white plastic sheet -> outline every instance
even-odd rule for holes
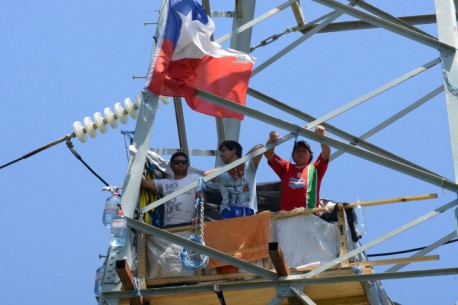
[[[298,216],[278,219],[272,222],[270,230],[271,242],[278,242],[284,255],[286,262],[290,268],[299,268],[311,264],[319,264],[328,262],[338,257],[339,249],[339,240],[337,227],[335,223],[329,223],[314,215],[300,215]]]
[[[289,267],[294,268],[299,268],[311,264],[320,264],[328,262],[336,258],[339,252],[339,240],[337,227],[335,223],[329,223],[314,215],[299,215],[299,216],[284,218],[275,220],[271,223],[270,232],[270,241],[279,243]],[[181,266],[179,259],[179,254],[181,250],[181,246],[175,245],[167,241],[153,237],[148,237],[148,260],[149,278],[159,278],[189,276],[195,276],[195,272],[188,270]],[[191,230],[174,234],[187,238],[192,234]]]
[[[178,277],[195,276],[196,272],[185,268],[180,264],[179,254],[181,250],[181,246],[177,245],[165,240],[151,236],[149,236],[147,241],[148,271],[149,269],[148,277],[149,279],[159,278]],[[173,233],[184,238],[188,238],[193,234],[193,230]]]

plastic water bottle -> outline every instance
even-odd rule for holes
[[[105,268],[105,266],[101,266],[96,270],[95,283],[94,292],[96,296],[100,296],[101,294],[102,288],[102,284]]]
[[[363,208],[360,204],[360,201],[358,197],[355,204],[354,210],[356,217],[356,230],[359,234],[361,238],[362,237],[367,234],[367,230],[366,225],[364,212]]]
[[[102,221],[105,227],[110,228],[111,226],[111,222],[113,217],[117,215],[118,209],[118,204],[120,204],[121,198],[120,194],[117,192],[117,188],[111,187],[106,187],[108,188],[104,188],[104,190],[110,190],[113,194],[106,200],[103,214]]]
[[[125,216],[123,216],[123,212],[121,207],[122,206],[118,205],[118,211],[117,215],[112,218],[111,229],[111,234],[110,245],[113,247],[121,247],[126,245],[128,235],[127,220]]]

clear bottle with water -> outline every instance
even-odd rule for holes
[[[103,265],[96,270],[95,283],[94,292],[96,296],[100,296],[101,294],[102,288],[102,284],[105,268],[105,266]]]
[[[368,234],[367,233],[367,231],[366,224],[364,210],[362,206],[360,205],[360,201],[358,197],[355,203],[354,211],[356,216],[356,230],[359,234],[361,239],[364,235]]]
[[[111,234],[110,245],[113,247],[120,247],[125,246],[127,242],[128,234],[127,220],[125,216],[123,216],[123,212],[121,207],[122,206],[118,205],[118,214],[114,217],[112,218],[111,229]]]
[[[112,195],[106,199],[104,210],[102,218],[102,223],[103,223],[105,227],[110,228],[112,219],[117,215],[118,209],[118,204],[120,204],[121,200],[121,196],[118,192],[118,188],[110,186],[103,189],[104,190],[108,190],[112,192]]]

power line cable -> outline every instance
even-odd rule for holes
[[[399,254],[401,254],[418,251],[419,251],[424,249],[428,247],[418,247],[420,248],[415,248],[401,251],[389,252],[374,254],[366,254],[367,258],[368,257],[387,256]],[[454,239],[444,243],[444,245],[447,244],[453,243],[458,241],[458,239]]]
[[[81,157],[76,151],[73,147],[73,144],[69,138],[66,142],[67,146],[75,157],[94,175],[95,176],[106,186],[110,186],[107,182],[96,173]]]
[[[65,141],[69,140],[73,137],[75,137],[75,134],[71,133],[73,134],[68,134],[64,137],[56,140],[26,154],[19,158],[12,161],[1,166],[0,169],[2,169],[19,161],[27,158],[36,154],[40,152],[56,145]]]
[[[65,141],[67,146],[75,157],[94,175],[104,184],[109,187],[109,184],[94,171],[81,157],[76,151],[73,147],[73,143],[71,141],[72,137],[76,137],[75,133],[71,133],[73,134],[68,134],[61,138],[47,144],[26,154],[21,157],[16,159],[1,166],[0,165],[0,169],[4,168],[15,163],[28,158],[47,149],[52,147]]]

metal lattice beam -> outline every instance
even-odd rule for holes
[[[334,9],[338,9],[341,10],[347,14],[359,19],[370,23],[405,37],[416,41],[425,45],[433,48],[450,53],[454,53],[456,49],[452,46],[446,43],[441,42],[434,38],[422,34],[397,24],[374,16],[360,11],[351,7],[347,6],[335,1],[331,0],[312,0],[314,1]]]
[[[356,281],[373,281],[395,279],[412,278],[438,276],[450,275],[454,275],[458,274],[458,268],[442,268],[444,269],[421,270],[401,272],[370,274],[362,274],[343,276],[304,278],[300,278],[294,275],[287,278],[283,278],[273,281],[260,280],[258,281],[247,281],[232,283],[220,283],[219,285],[222,291],[233,291],[251,289],[258,289],[274,287],[318,284],[351,282]],[[174,295],[178,293],[188,293],[213,292],[214,287],[213,283],[190,286],[152,288],[139,291],[143,297],[149,297],[167,295]],[[118,291],[116,292],[102,292],[105,297],[127,298],[132,295],[132,291]],[[275,302],[268,304],[280,304],[276,301],[281,301],[282,297],[277,297]]]
[[[205,100],[241,113],[259,120],[289,131],[318,142],[324,143],[334,148],[343,150],[353,155],[392,169],[430,183],[450,190],[454,192],[458,192],[458,184],[443,177],[439,177],[387,158],[359,148],[328,137],[318,135],[314,132],[291,123],[277,118],[256,110],[222,98],[202,90],[196,88],[196,96]]]

